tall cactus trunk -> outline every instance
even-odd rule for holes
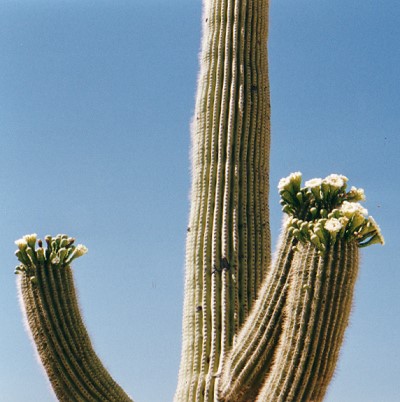
[[[196,105],[192,128],[192,187],[190,220],[187,239],[182,356],[175,401],[212,401],[215,397],[217,380],[226,354],[233,341],[234,336],[245,320],[255,300],[270,260],[270,238],[268,209],[269,177],[270,109],[267,59],[268,0],[204,0],[203,34]]]

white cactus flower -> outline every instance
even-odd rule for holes
[[[373,227],[376,232],[377,238],[378,236],[379,244],[380,242],[383,246],[385,243],[385,241],[383,235],[382,236],[381,230],[379,226],[371,215],[370,217],[369,215],[368,220],[368,221]]]
[[[333,218],[326,220],[324,227],[327,231],[331,233],[335,233],[339,232],[342,228],[342,224],[339,219]]]
[[[78,244],[75,249],[74,251],[74,255],[77,257],[78,257],[82,256],[88,252],[88,248],[82,244]]]
[[[360,203],[356,202],[352,202],[344,201],[340,207],[340,211],[342,212],[344,216],[351,217],[356,214],[360,214],[364,216],[368,216],[368,210],[361,205]]]
[[[302,176],[301,172],[295,172],[293,173],[292,173],[287,177],[281,179],[278,184],[278,188],[280,192],[286,190],[290,190],[293,184],[297,184],[297,186],[300,186]]]
[[[278,182],[278,187],[279,191],[283,191],[284,190],[290,185],[290,181],[288,177],[280,179],[279,184]]]
[[[16,239],[15,244],[18,246],[19,250],[23,251],[24,250],[26,249],[28,245],[27,241],[23,238],[22,238],[17,240]]]
[[[37,238],[37,234],[35,233],[34,233],[32,234],[31,234],[23,236],[23,238],[32,249],[33,247],[34,249]]]
[[[305,182],[305,186],[309,188],[313,188],[320,187],[322,183],[322,179],[320,178],[314,178]]]
[[[349,179],[345,176],[336,174],[331,174],[324,179],[323,182],[331,186],[331,187],[340,188],[344,187],[346,184],[348,180]]]
[[[348,194],[348,196],[351,200],[356,201],[365,201],[366,199],[364,191],[362,188],[357,188],[353,186],[352,186]]]

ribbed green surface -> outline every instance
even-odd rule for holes
[[[299,251],[295,255],[291,272],[287,304],[285,308],[285,319],[279,347],[273,365],[265,383],[256,401],[261,402],[270,401],[279,402],[322,401],[336,365],[345,330],[347,326],[352,304],[352,297],[358,270],[358,244],[354,241],[340,240],[321,257],[313,245],[298,244]]]
[[[20,275],[19,280],[22,303],[33,339],[36,345],[38,353],[58,400],[67,402],[74,401],[109,401],[122,402],[131,400],[110,376],[100,361],[93,349],[87,332],[83,323],[77,302],[71,268],[68,266],[64,267],[54,266],[46,261],[35,268],[35,282],[31,281],[27,275]]]
[[[297,242],[285,229],[282,234],[272,267],[260,291],[259,298],[248,319],[234,342],[233,348],[226,361],[222,374],[219,397],[219,401],[254,401],[272,365],[272,359],[282,332],[283,312],[286,303],[289,277],[291,267],[294,254],[293,248]]]
[[[215,397],[215,382],[219,377],[222,363],[237,331],[244,322],[254,302],[270,261],[270,239],[268,215],[269,115],[269,94],[266,47],[268,16],[268,1],[211,0],[204,3],[202,49],[200,59],[200,72],[195,112],[192,129],[192,157],[193,169],[190,222],[187,242],[182,354],[178,385],[174,401],[213,401]]]

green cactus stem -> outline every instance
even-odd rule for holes
[[[31,335],[35,343],[39,357],[48,375],[51,384],[58,399],[63,402],[78,401],[109,401],[122,402],[131,400],[110,376],[93,350],[89,337],[82,320],[75,291],[71,267],[71,262],[87,252],[87,248],[81,245],[74,246],[74,239],[64,235],[59,235],[54,238],[46,236],[47,249],[43,248],[43,244],[40,239],[36,249],[36,235],[32,234],[16,241],[18,248],[16,254],[21,264],[16,268],[21,298],[21,303]]]
[[[266,48],[268,15],[268,0],[211,0],[204,2],[202,48],[200,58],[200,71],[196,104],[192,128],[192,187],[190,220],[187,241],[182,355],[175,401],[215,401],[216,386],[223,361],[233,341],[233,337],[244,322],[256,298],[258,290],[265,276],[270,257],[270,240],[268,211],[269,119],[269,92]]]
[[[358,247],[356,242],[340,239],[322,255],[313,244],[299,244],[291,272],[287,305],[285,307],[285,315],[286,319],[274,363],[265,383],[256,400],[257,402],[272,401],[283,402],[306,401],[322,401],[334,371],[351,309],[353,292],[358,270]]]
[[[347,177],[339,175],[331,175],[323,179],[313,179],[305,183],[305,187],[301,187],[302,175],[297,171],[279,182],[282,208],[289,216],[284,223],[283,236],[270,272],[261,290],[259,299],[235,342],[223,370],[219,396],[220,401],[243,402],[252,400],[263,401],[318,401],[322,399],[334,371],[351,307],[353,290],[358,270],[358,248],[377,243],[384,243],[379,227],[358,202],[364,200],[364,190],[353,187],[347,192]]]

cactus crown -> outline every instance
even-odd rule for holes
[[[384,244],[384,240],[379,227],[372,216],[368,216],[368,211],[358,202],[365,200],[364,190],[353,187],[348,191],[346,191],[348,179],[344,175],[332,174],[323,179],[317,178],[306,181],[304,187],[301,186],[302,176],[301,172],[296,172],[280,180],[278,187],[281,199],[282,210],[288,215],[287,226],[290,234],[303,243],[311,242],[322,254],[339,239],[343,239],[356,242],[360,248],[377,243]]]
[[[55,237],[50,236],[48,235],[44,237],[47,244],[47,249],[43,248],[43,244],[42,240],[38,239],[38,248],[36,248],[37,234],[24,235],[21,239],[16,240],[15,243],[18,247],[18,249],[15,253],[21,264],[16,267],[15,273],[18,274],[24,273],[29,276],[32,282],[35,282],[35,271],[37,266],[40,265],[51,264],[52,266],[61,268],[69,265],[74,259],[86,254],[88,250],[83,244],[74,245],[75,239],[64,234],[59,234]]]

